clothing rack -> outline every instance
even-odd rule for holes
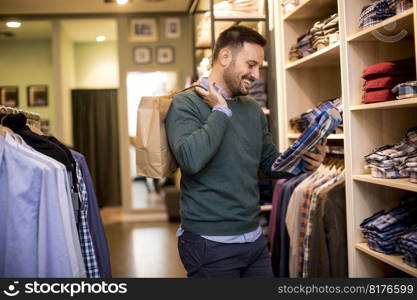
[[[38,122],[40,122],[41,118],[39,114],[38,113],[30,112],[29,112],[11,107],[8,107],[0,105],[0,114],[3,114],[7,115],[12,114],[17,114],[21,113],[26,116],[27,119],[31,121]]]

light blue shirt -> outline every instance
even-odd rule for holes
[[[40,154],[24,148],[9,136],[0,136],[0,210],[3,214],[0,218],[0,277],[81,277],[85,271],[84,267],[79,264],[77,253],[71,252],[68,246],[67,233],[69,229],[63,222],[61,205],[62,201],[61,194],[57,186],[57,170],[47,163],[48,158]],[[62,166],[62,172],[66,168]]]
[[[262,229],[260,225],[256,230],[246,233],[238,235],[224,236],[211,236],[201,235],[201,237],[205,238],[205,239],[217,242],[224,243],[248,243],[256,241],[261,235],[262,233]],[[184,231],[180,225],[176,233],[176,236],[179,237],[184,233]]]

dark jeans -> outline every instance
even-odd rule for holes
[[[257,240],[251,243],[235,243],[231,244],[215,242],[205,239],[198,235],[186,231],[178,238],[178,248],[181,260],[187,272],[187,277],[216,278],[240,278],[246,277],[269,278],[273,278],[271,263],[266,240],[264,236],[259,237]]]

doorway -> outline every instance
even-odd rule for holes
[[[162,187],[164,180],[140,177],[136,176],[136,152],[135,141],[137,125],[137,113],[138,107],[143,96],[162,96],[174,90],[177,86],[177,72],[168,72],[156,71],[154,72],[129,72],[127,75],[127,97],[128,119],[128,131],[130,143],[129,148],[130,167],[132,194],[132,203],[131,207],[134,209],[146,209],[150,208],[156,210],[165,210]]]

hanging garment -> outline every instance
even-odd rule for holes
[[[100,213],[92,180],[87,163],[84,156],[77,152],[72,150],[71,152],[80,168],[86,187],[88,202],[88,209],[87,219],[95,252],[100,275],[105,278],[110,278],[112,277],[108,242],[106,236]]]
[[[307,267],[307,277],[314,278],[324,277],[327,278],[348,278],[348,273],[347,234],[345,185],[344,180],[340,180],[333,185],[323,190],[319,195],[316,210],[316,214],[314,223],[312,227],[310,239],[310,257],[313,257],[305,264]]]
[[[15,140],[21,137],[6,135],[6,137],[0,137],[0,183],[2,196],[0,203],[2,214],[0,221],[0,272],[2,277],[85,277],[85,267],[83,262],[74,218],[69,184],[67,174],[64,166],[48,157],[26,146],[21,139],[19,143]],[[18,182],[25,182],[19,186]]]
[[[272,207],[269,219],[269,225],[268,232],[269,232],[268,236],[270,244],[270,251],[273,252],[273,250],[275,243],[275,236],[277,225],[277,219],[278,213],[280,209],[281,200],[282,196],[282,192],[283,186],[287,179],[279,179],[275,184],[273,192],[272,201]]]

